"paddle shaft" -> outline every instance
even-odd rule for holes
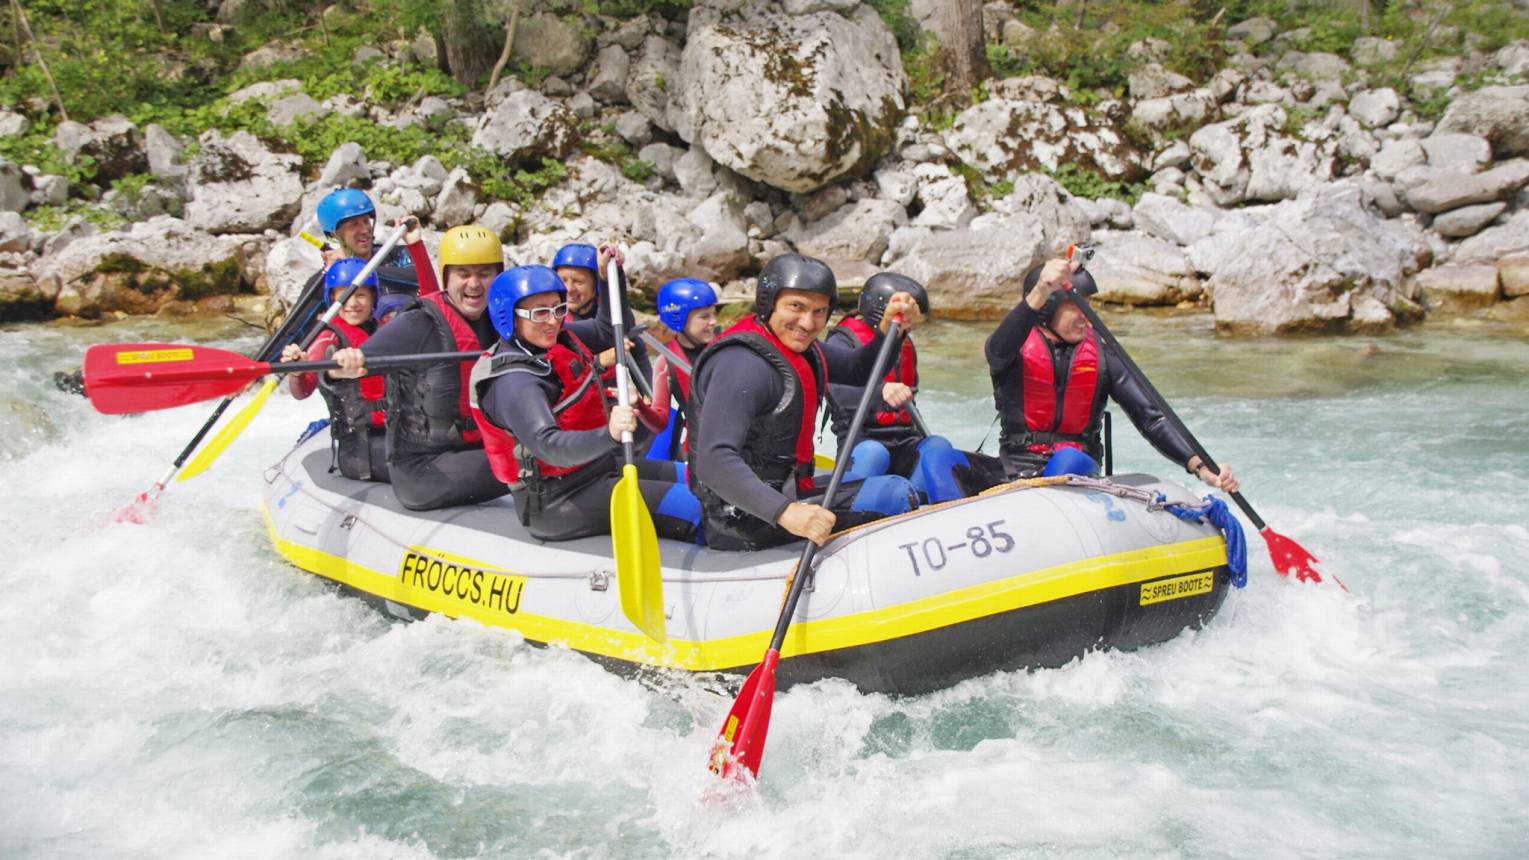
[[[883,377],[900,332],[900,321],[894,319],[879,349],[869,383],[864,387],[846,438],[845,449],[852,449],[866,421],[875,388],[874,381]],[[805,583],[810,574],[810,567],[819,546],[808,539],[798,564],[768,649],[779,653],[783,644]],[[824,499],[824,507],[831,506],[849,464],[850,457],[839,457],[833,469]]]
[[[668,350],[666,345],[650,332],[644,330],[635,332],[644,343],[666,358],[670,363],[686,374],[690,374],[692,370],[690,362],[682,356],[672,351]]]
[[[628,356],[625,344],[625,335],[621,312],[622,302],[620,279],[621,270],[614,256],[609,262],[607,268],[607,283],[610,306],[610,317],[614,335],[614,347],[617,359],[616,372],[618,404],[624,407],[630,406]],[[621,437],[625,465],[635,465],[635,454],[632,432],[623,430]]]
[[[1141,387],[1153,403],[1182,435],[1199,458],[1203,466],[1215,473],[1220,471],[1215,461],[1134,361],[1083,297],[1075,296],[1074,301],[1099,336],[1121,361],[1129,374]],[[1230,496],[1258,531],[1263,531],[1267,526],[1240,492],[1231,492]]]

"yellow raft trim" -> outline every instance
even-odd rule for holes
[[[865,645],[907,637],[1006,612],[1115,587],[1218,568],[1226,564],[1225,541],[1219,537],[1210,537],[1081,560],[967,587],[876,610],[793,623],[782,649],[782,658]],[[519,612],[510,618],[469,603],[447,600],[437,593],[405,584],[401,576],[375,571],[344,558],[279,537],[267,506],[262,501],[261,510],[275,550],[297,567],[378,597],[455,618],[467,617],[489,626],[516,630],[530,641],[561,645],[590,654],[635,663],[700,672],[750,666],[758,662],[772,635],[771,629],[713,640],[671,640],[659,645],[640,632],[611,629],[565,619]]]

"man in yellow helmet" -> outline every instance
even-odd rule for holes
[[[401,505],[414,511],[485,501],[503,495],[508,487],[494,477],[468,404],[468,380],[471,362],[399,369],[387,384],[387,455],[394,491]],[[433,290],[434,273],[427,267],[420,272],[421,300],[401,313],[360,348],[340,350],[332,357],[341,365],[330,376],[355,379],[366,374],[365,358],[438,352],[486,350],[499,338],[486,313],[488,286],[504,268],[502,245],[494,232],[479,226],[460,226],[447,231],[438,250],[444,291]]]

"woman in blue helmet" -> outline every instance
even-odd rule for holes
[[[704,281],[692,278],[669,280],[657,293],[657,308],[660,322],[674,334],[666,349],[692,368],[704,350],[719,334],[717,311],[718,299],[711,285]],[[686,408],[690,390],[690,374],[679,366],[678,362],[670,361],[668,365],[669,388],[674,400],[667,427],[655,437],[647,455],[652,458],[680,460],[684,458],[687,425]]]
[[[589,320],[598,317],[604,277],[609,263],[612,259],[620,266],[624,264],[624,256],[614,245],[606,244],[598,248],[586,243],[570,243],[561,247],[554,256],[552,266],[567,291],[570,317],[574,320]],[[651,369],[645,347],[641,343],[628,340],[626,347],[644,378],[651,376]],[[604,379],[608,382],[615,378],[611,369],[615,361],[615,353],[613,347],[595,351],[602,368],[606,368]]]
[[[296,399],[305,399],[318,389],[329,409],[335,466],[343,476],[357,480],[385,482],[389,481],[385,445],[385,381],[383,376],[370,376],[359,379],[333,379],[328,374],[308,373],[288,375],[288,390]],[[338,349],[362,346],[375,332],[379,324],[373,319],[377,296],[377,279],[373,273],[365,279],[341,307],[336,317],[327,324],[308,349],[306,357],[311,360],[326,360]],[[343,258],[331,264],[325,272],[325,302],[333,303],[365,267],[367,262],[356,258]],[[281,355],[281,361],[301,361],[305,355],[299,344],[287,344]]]
[[[609,498],[619,477],[621,433],[662,425],[663,411],[648,404],[635,408],[609,404],[592,353],[577,331],[598,324],[598,320],[572,321],[565,286],[551,268],[533,265],[509,270],[495,279],[489,290],[488,313],[502,339],[474,366],[470,386],[472,406],[494,474],[512,488],[518,514],[532,535],[545,540],[564,540],[609,532]],[[640,487],[661,537],[693,541],[701,509],[672,462],[638,460]]]

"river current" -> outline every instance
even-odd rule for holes
[[[397,624],[285,563],[271,549],[256,507],[263,472],[323,405],[276,397],[209,472],[165,492],[149,525],[113,524],[109,514],[156,480],[212,409],[206,404],[130,417],[102,416],[50,380],[93,342],[185,340],[249,350],[258,339],[227,323],[180,326],[140,320],[95,327],[36,326],[0,328],[0,857],[14,858],[841,857],[1521,857],[1529,853],[1529,470],[1529,339],[1466,326],[1435,326],[1380,338],[1234,341],[1213,336],[1207,316],[1113,318],[1118,335],[1213,454],[1237,469],[1247,497],[1274,528],[1302,542],[1353,590],[1291,583],[1278,576],[1250,528],[1250,581],[1205,629],[1135,653],[1092,653],[1059,669],[988,675],[930,695],[895,700],[828,680],[777,697],[758,792],[718,798],[704,760],[734,691],[692,680],[623,680],[565,648],[531,648],[514,635],[444,618]],[[943,323],[920,333],[926,419],[961,447],[976,447],[994,414],[979,348],[990,326]],[[1150,471],[1186,481],[1118,419],[1116,469]]]

